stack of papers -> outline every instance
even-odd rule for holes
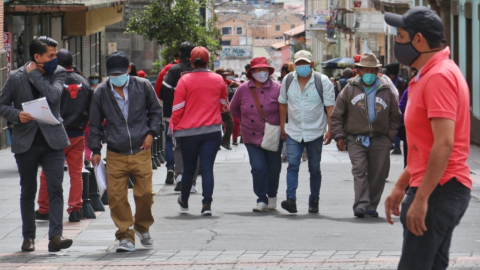
[[[50,108],[47,101],[45,97],[23,103],[22,104],[23,110],[31,115],[36,121],[41,122],[46,124],[57,125],[61,123],[55,118],[51,112]]]
[[[101,162],[96,166],[94,167],[94,171],[97,183],[100,198],[102,197],[107,187],[106,180],[106,171],[105,166],[103,161],[99,161]]]

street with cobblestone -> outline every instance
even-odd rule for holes
[[[19,179],[13,154],[6,150],[0,151],[0,244],[0,269],[205,269],[396,269],[402,245],[402,227],[397,217],[393,226],[386,223],[383,205],[379,208],[380,217],[359,219],[353,216],[353,179],[350,173],[351,165],[347,154],[337,151],[334,145],[324,147],[322,159],[322,183],[319,214],[308,214],[309,175],[306,161],[301,166],[297,205],[299,213],[289,214],[278,206],[277,210],[263,213],[251,212],[257,200],[253,192],[248,155],[243,144],[231,150],[219,150],[215,167],[215,183],[214,200],[212,205],[213,217],[201,217],[201,190],[190,197],[190,211],[182,214],[176,201],[178,193],[173,191],[173,186],[164,185],[166,171],[164,166],[154,172],[155,202],[153,208],[155,220],[151,233],[156,242],[155,249],[144,249],[138,242],[134,253],[116,253],[115,228],[107,207],[105,212],[97,212],[97,219],[83,220],[79,223],[68,223],[68,214],[64,214],[64,235],[75,239],[72,248],[56,253],[48,253],[48,223],[37,223],[36,251],[29,253],[19,252],[22,241],[19,202]],[[480,184],[476,174],[480,175],[480,148],[473,146],[469,161],[474,181],[473,196],[466,214],[455,232],[452,244],[450,269],[480,269]],[[403,156],[392,156],[391,172],[382,199],[386,197],[403,167]],[[285,197],[287,163],[283,163],[278,198],[279,204]],[[64,182],[64,191],[69,189],[68,172]],[[130,191],[131,206],[135,205]]]

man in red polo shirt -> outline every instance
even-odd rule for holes
[[[417,75],[410,81],[409,96],[405,116],[405,122],[408,145],[408,165],[385,202],[387,221],[393,225],[391,214],[399,215],[404,228],[404,237],[403,250],[398,269],[447,269],[449,260],[449,249],[454,228],[458,225],[468,206],[472,184],[469,174],[469,168],[466,162],[469,155],[470,133],[469,92],[468,86],[460,70],[454,62],[449,59],[450,51],[448,47],[443,49],[441,44],[444,39],[442,21],[436,13],[426,7],[421,6],[410,9],[403,16],[389,13],[384,14],[386,23],[397,28],[397,35],[395,47],[395,55],[399,62],[418,70]],[[405,197],[404,192],[407,185],[411,185]]]

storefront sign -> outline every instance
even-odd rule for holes
[[[109,55],[116,51],[117,49],[117,43],[115,42],[112,42],[108,43],[108,55]]]
[[[11,55],[12,39],[11,41],[12,36],[10,32],[5,32],[3,36],[4,45],[3,43],[4,48],[7,53],[7,75],[9,75],[12,66]]]

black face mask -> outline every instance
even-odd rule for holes
[[[395,56],[398,61],[403,65],[407,66],[411,66],[418,58],[421,54],[435,52],[441,51],[440,50],[436,50],[424,52],[420,52],[412,45],[412,41],[411,41],[407,43],[401,43],[395,42],[394,51]]]

